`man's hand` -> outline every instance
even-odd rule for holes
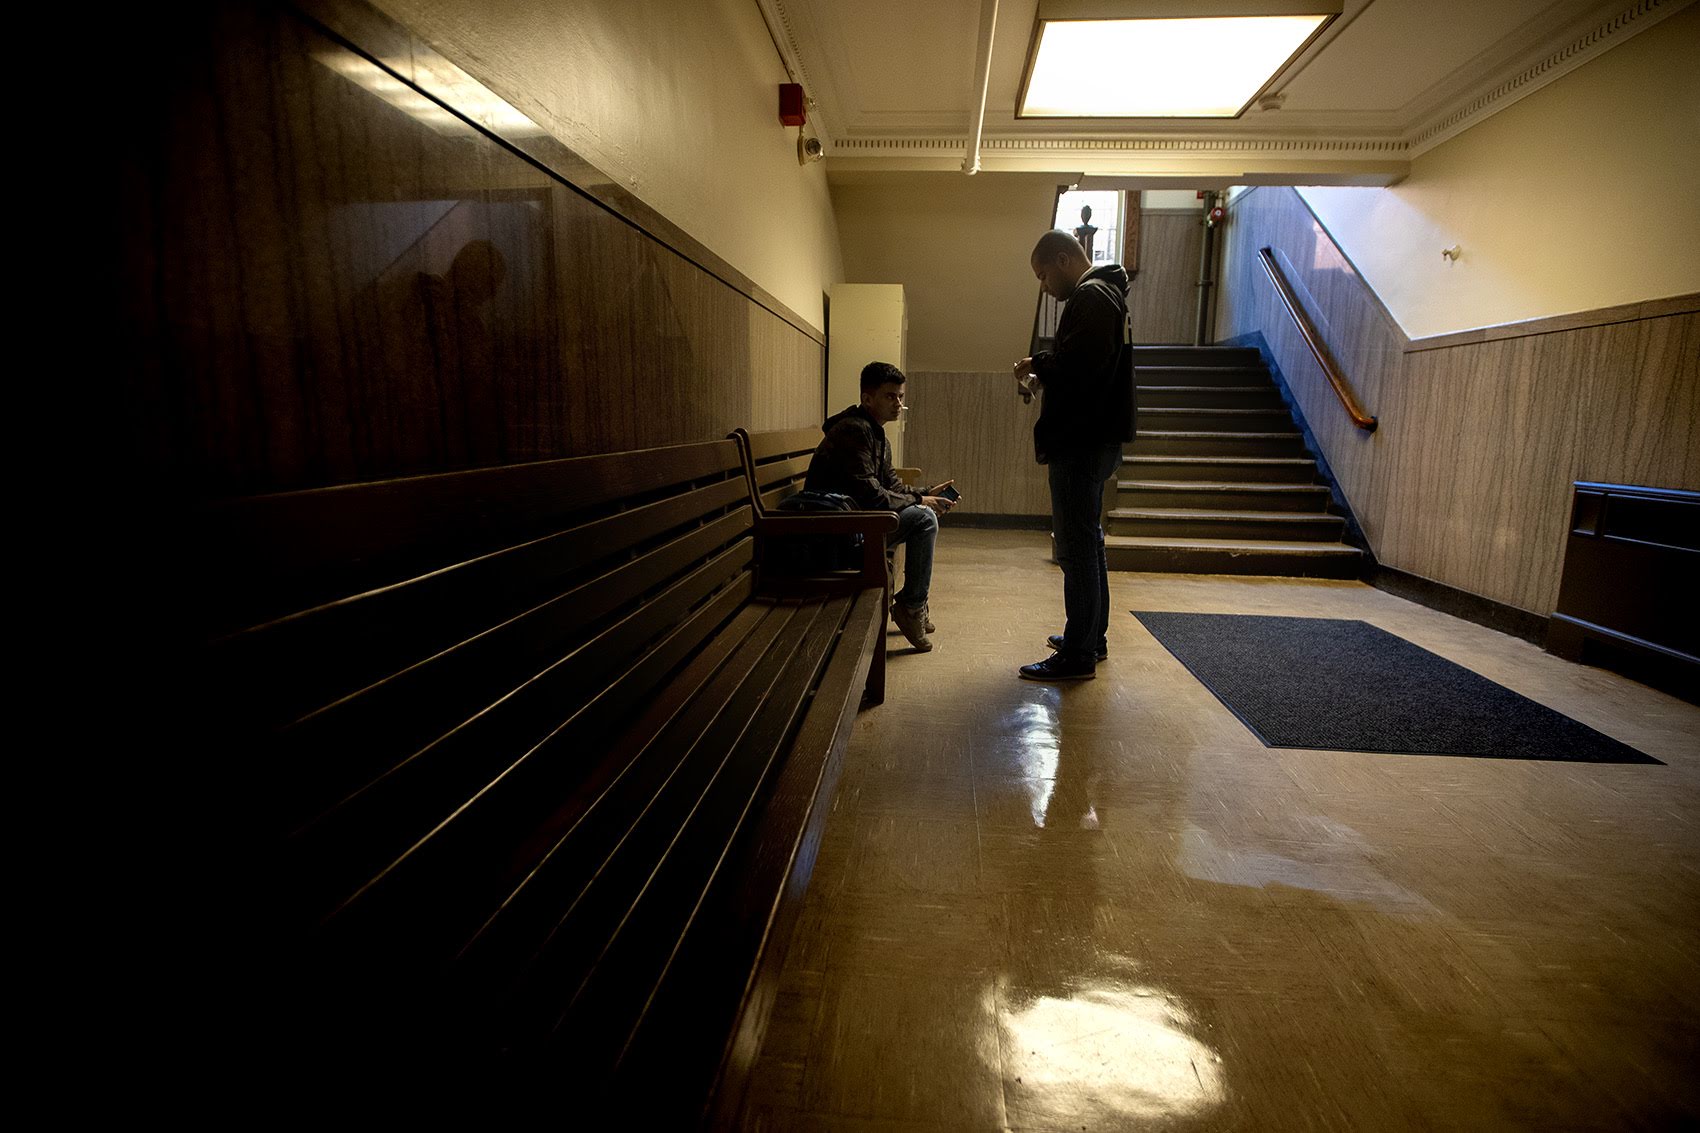
[[[1025,403],[1030,403],[1037,386],[1037,380],[1031,372],[1032,358],[1026,357],[1014,363],[1012,367],[1019,393]]]
[[[928,507],[941,517],[955,506],[955,502],[944,496],[924,495],[921,501],[923,505]]]

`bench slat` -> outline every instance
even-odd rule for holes
[[[723,440],[300,491],[212,503],[203,510],[199,526],[212,533],[190,569],[199,569],[214,627],[239,628],[393,580],[395,569],[457,562],[488,549],[558,528],[563,517],[688,482],[734,478],[742,463],[734,441]]]
[[[789,941],[830,809],[854,717],[872,666],[883,651],[886,618],[882,592],[865,590],[854,598],[835,649],[765,805],[742,826],[635,1029],[622,1062],[622,1077],[639,1076],[624,1086],[641,1089],[644,1067],[673,1066],[676,1086],[656,1118],[683,1127],[697,1123],[689,1104],[705,1097],[723,1065],[724,1108],[736,1109],[748,1071],[755,1064],[777,992],[784,946]],[[766,948],[774,949],[758,971],[754,960]],[[739,982],[719,977],[729,970],[746,974]]]
[[[721,581],[750,559],[749,509],[743,508],[573,589],[313,713],[279,732],[271,758],[279,779],[292,785],[275,796],[281,823],[299,823],[340,800],[347,799],[463,729],[481,730],[485,725],[472,723],[503,701],[534,683],[578,646],[587,628],[732,540],[737,551],[737,563],[718,552]],[[606,655],[601,671],[612,671],[644,642],[631,641],[627,653]]]
[[[689,673],[663,686],[660,682],[712,634],[727,647],[748,634],[746,629],[724,624],[750,598],[747,574],[682,623],[677,631],[530,751],[339,910],[333,931],[360,936],[373,955],[390,955],[392,946],[404,943],[412,954],[432,963],[446,963],[462,952],[503,901],[524,884],[543,856],[548,823],[560,821],[561,802],[595,792],[606,758],[587,766],[582,753],[598,745],[615,725],[623,725],[640,702],[678,699],[677,686],[691,687]]]
[[[748,567],[750,553],[749,540],[743,540],[626,617],[580,645],[459,726],[412,755],[291,838],[291,857],[301,897],[314,907],[331,898],[338,904],[499,774],[527,748],[540,739],[612,671],[616,671],[688,610]]]
[[[757,486],[764,490],[779,484],[799,484],[805,478],[813,457],[813,451],[768,463],[757,463],[756,468]]]
[[[816,682],[842,627],[851,600],[839,597],[820,604],[804,630],[787,652],[784,667],[744,732],[699,796],[615,932],[563,1020],[570,1065],[597,1074],[615,1067],[653,989],[660,981],[702,893],[709,888],[728,844],[766,793],[778,754],[785,749],[808,704],[807,691]]]
[[[622,810],[617,793],[631,790],[631,780],[644,774],[637,761],[661,738],[686,725],[686,712],[700,712],[712,697],[698,697],[711,679],[724,679],[723,666],[770,612],[767,606],[743,604],[722,631],[714,635],[666,687],[658,688],[641,716],[611,740],[608,754],[570,796],[564,798],[536,828],[530,831],[515,855],[518,875],[504,899],[466,943],[457,958],[463,969],[462,984],[479,989],[472,998],[488,999],[488,989],[501,982],[501,969],[529,961],[537,943],[545,939],[561,909],[569,905],[567,873],[584,832],[607,814]],[[695,617],[715,623],[726,611],[721,604],[742,602],[749,597],[747,575],[740,588],[730,588]]]
[[[684,707],[669,705],[666,725],[651,734],[640,750],[624,752],[622,772],[572,823],[468,951],[482,998],[501,1003],[516,1030],[536,1036],[544,1032],[553,1020],[552,1004],[559,1008],[585,963],[572,957],[596,944],[591,935],[567,927],[565,922],[582,923],[585,897],[626,844],[638,820],[647,814],[701,751],[714,749],[716,728],[724,729],[741,711],[739,697],[771,657],[772,648],[794,618],[796,607],[752,606],[759,619],[702,684],[682,690],[689,698]],[[602,897],[618,886],[606,884],[595,893]]]
[[[752,457],[758,464],[778,456],[812,452],[818,446],[824,435],[819,426],[790,430],[772,430],[748,434]]]
[[[792,655],[823,608],[818,604],[788,604],[776,605],[769,616],[773,633],[751,641],[727,667],[737,674],[735,687],[714,689],[712,721],[692,720],[693,725],[707,724],[699,733],[671,736],[656,749],[666,773],[634,781],[635,799],[628,797],[621,814],[611,810],[604,819],[616,828],[611,841],[603,830],[594,850],[607,846],[606,854],[588,853],[579,868],[585,882],[534,961],[515,1002],[523,1007],[519,1017],[529,1033],[552,1031],[684,823],[765,700],[783,676]],[[640,789],[653,786],[654,794],[644,799]]]
[[[230,697],[238,698],[242,717],[260,726],[277,726],[380,679],[517,614],[548,595],[549,588],[600,561],[705,516],[717,517],[747,497],[743,480],[728,480],[580,525],[378,589],[351,596],[231,635],[209,647],[209,665]]]

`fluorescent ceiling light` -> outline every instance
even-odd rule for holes
[[[1046,19],[1042,9],[1018,112],[1019,117],[1237,117],[1276,75],[1335,16],[1331,13],[1167,18]]]

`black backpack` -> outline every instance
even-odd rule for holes
[[[860,568],[862,559],[862,536],[858,534],[831,534],[803,537],[788,537],[774,540],[767,553],[766,566],[779,574],[805,576]],[[776,510],[784,512],[842,512],[855,510],[855,503],[848,495],[804,489],[780,502]]]

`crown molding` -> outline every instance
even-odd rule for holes
[[[1582,31],[1555,47],[1548,45],[1536,51],[1534,59],[1525,55],[1512,73],[1483,82],[1430,114],[1406,133],[1411,157],[1417,157],[1560,78],[1621,43],[1693,4],[1693,0],[1640,0],[1606,19],[1594,21]]]
[[[991,171],[1141,178],[1155,188],[1159,182],[1205,187],[1243,183],[1290,183],[1380,186],[1395,184],[1409,174],[1408,150],[1401,141],[1382,139],[1170,137],[1097,139],[1008,136],[982,139],[982,166]],[[966,136],[854,138],[842,140],[829,156],[829,171],[933,171],[957,166],[968,142]]]
[[[1403,159],[1409,150],[1403,141],[1388,139],[1284,138],[1235,138],[1184,136],[1149,138],[1077,138],[1030,136],[1003,136],[982,139],[982,151],[997,153],[1052,154],[1171,153],[1222,155],[1247,154],[1312,154],[1320,156],[1362,154]],[[969,141],[965,135],[936,137],[845,138],[835,144],[835,154],[849,157],[960,153]]]
[[[1410,171],[1403,142],[1385,139],[1171,137],[1098,139],[1006,136],[983,139],[980,151],[983,167],[994,172],[1032,172],[1140,179],[1142,187],[1224,187],[1232,184],[1273,183],[1384,186],[1400,182]],[[840,141],[829,157],[829,173],[848,174],[859,169],[870,173],[956,171],[969,140],[964,136],[853,138]]]

